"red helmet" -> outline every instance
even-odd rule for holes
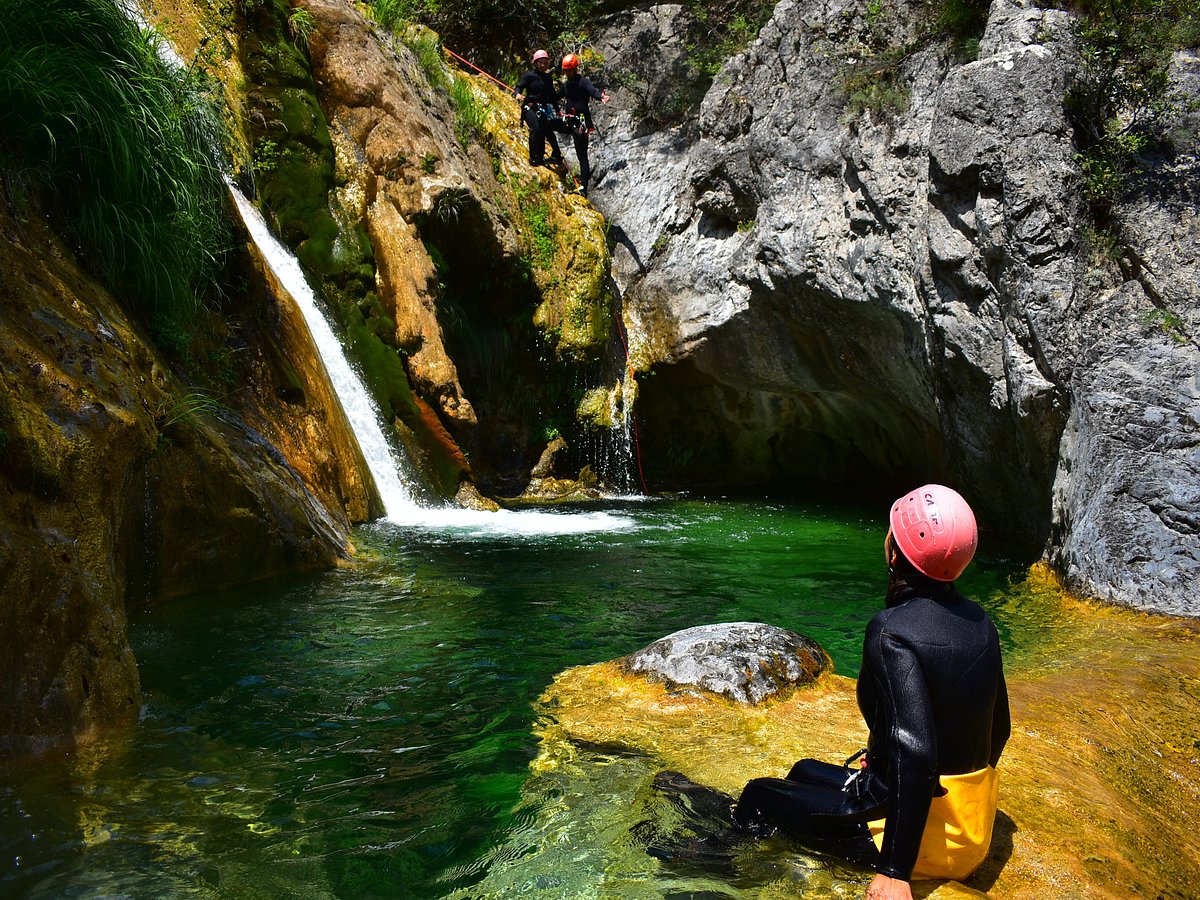
[[[580,61],[578,56],[572,53],[569,53],[562,58],[561,66],[564,71],[574,70],[578,68]]]
[[[534,52],[532,59],[533,62],[536,62],[541,59],[549,59],[549,55],[547,51],[543,49],[539,49]]]
[[[889,532],[899,549],[918,571],[935,580],[949,582],[956,580],[972,559],[977,547],[978,535],[975,517],[970,507],[962,496],[952,489],[938,484],[928,484],[914,490],[893,503],[889,517]]]

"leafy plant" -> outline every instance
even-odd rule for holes
[[[432,211],[434,216],[443,224],[451,225],[459,222],[469,194],[466,189],[452,189],[440,193],[434,201]]]
[[[274,141],[268,138],[262,138],[254,145],[252,163],[255,174],[262,175],[271,174],[277,167],[282,155],[280,148]]]
[[[419,29],[411,33],[404,42],[412,50],[432,87],[443,88],[449,86],[451,77],[445,63],[441,43],[436,34],[426,29]]]
[[[316,27],[315,19],[304,7],[295,7],[288,12],[288,28],[296,44],[304,48],[308,47],[309,39]]]
[[[179,71],[160,58],[160,37],[137,26],[110,0],[0,0],[0,174],[26,200],[38,203],[79,246],[81,259],[146,320],[157,335],[187,330],[203,296],[215,296],[224,256],[231,243],[224,205],[225,189],[217,156],[224,139],[215,86],[198,66]]]
[[[1075,31],[1081,59],[1079,74],[1066,99],[1080,149],[1077,159],[1085,180],[1084,188],[1095,221],[1101,229],[1111,227],[1114,209],[1124,193],[1130,176],[1141,168],[1140,155],[1153,145],[1165,145],[1178,111],[1177,100],[1169,95],[1168,67],[1172,51],[1194,41],[1200,32],[1200,11],[1181,0],[1081,0],[1082,17]]]
[[[899,67],[906,55],[903,50],[894,50],[871,60],[862,60],[843,76],[843,88],[846,98],[846,106],[843,116],[844,122],[853,119],[865,112],[877,121],[904,110],[908,102],[908,89],[899,81]]]
[[[1176,343],[1187,343],[1189,339],[1182,319],[1171,310],[1163,308],[1155,308],[1144,315],[1143,322],[1148,325],[1154,325],[1158,327]]]
[[[985,28],[990,5],[989,0],[940,0],[936,21],[938,30],[951,38],[955,49],[960,57],[975,58],[978,54],[979,40]]]
[[[382,25],[395,33],[406,23],[419,23],[435,31],[451,46],[479,62],[498,62],[497,51],[519,54],[523,59],[533,45],[550,46],[558,34],[586,32],[588,24],[596,20],[598,5],[594,0],[532,0],[517,4],[499,0],[369,0],[372,17]],[[490,54],[491,60],[481,59]]]
[[[482,136],[492,109],[491,105],[479,100],[472,87],[470,79],[456,75],[451,78],[450,98],[456,110],[455,133],[464,151]]]
[[[370,0],[368,5],[372,18],[385,28],[391,31],[397,31],[402,25],[413,17],[416,8],[419,4],[410,0]]]
[[[770,17],[775,4],[764,0],[734,0],[730,3],[714,4],[697,0],[691,0],[689,5],[696,18],[699,28],[699,38],[688,46],[688,63],[703,77],[711,81],[728,58],[749,45]]]
[[[519,208],[526,225],[532,246],[532,263],[535,268],[545,271],[552,269],[556,250],[557,231],[550,219],[550,208],[536,180],[524,181],[514,174],[513,177]]]
[[[432,174],[435,172],[438,160],[437,154],[431,153],[426,153],[421,158],[419,165],[420,169],[423,174]]]
[[[168,395],[159,405],[156,416],[156,423],[161,431],[176,425],[194,425],[197,419],[206,414],[214,415],[220,412],[222,406],[206,392],[196,389],[180,395]]]

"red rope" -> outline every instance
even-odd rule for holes
[[[513,89],[503,82],[448,48],[443,46],[443,51],[447,54],[479,72],[491,80],[511,93]]]

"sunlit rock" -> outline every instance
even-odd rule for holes
[[[701,99],[680,87],[690,54],[687,6],[668,4],[622,10],[595,39],[609,66],[626,76],[597,116],[607,139],[596,147],[594,202],[614,222],[614,269],[628,322],[639,326],[630,353],[641,378],[641,448],[662,486],[764,487],[813,481],[892,491],[897,483],[945,480],[964,486],[983,522],[1052,562],[1077,591],[1161,612],[1200,614],[1195,586],[1200,575],[1197,351],[1197,145],[1192,106],[1200,88],[1194,51],[1177,52],[1169,75],[1181,107],[1173,154],[1145,153],[1146,166],[1116,211],[1121,246],[1106,257],[1091,246],[1075,130],[1064,101],[1080,70],[1071,11],[1009,0],[990,3],[977,59],[963,59],[928,33],[928,9],[920,3],[869,5],[782,0],[750,46],[726,62]]]
[[[1200,824],[1200,634],[1184,622],[1088,605],[1065,596],[1040,568],[1013,589],[1014,601],[1040,623],[1041,644],[1006,654],[1014,731],[1002,757],[999,811],[989,857],[966,883],[917,882],[914,896],[940,898],[989,896],[995,898],[1185,896],[1200,875],[1194,837]],[[603,887],[604,896],[667,897],[684,890],[709,891],[715,896],[859,898],[872,873],[810,853],[784,836],[734,845],[720,871],[662,863],[646,854],[648,836],[701,827],[652,785],[657,773],[670,769],[732,798],[754,776],[782,776],[798,758],[811,757],[838,762],[864,745],[867,737],[851,679],[829,673],[753,705],[693,686],[683,691],[634,673],[620,660],[565,670],[539,700],[541,745],[522,797],[539,814],[491,854],[483,895],[563,896]],[[705,663],[721,668],[722,644],[710,639]]]
[[[816,642],[799,634],[759,623],[738,622],[694,627],[669,635],[618,661],[628,671],[664,683],[674,690],[693,688],[721,695],[737,701],[754,704],[812,681],[833,667],[828,655]]]

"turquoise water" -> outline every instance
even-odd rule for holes
[[[877,512],[701,499],[621,502],[559,518],[506,519],[499,528],[480,527],[478,520],[434,528],[367,527],[356,533],[359,565],[310,578],[193,598],[135,616],[130,627],[144,689],[144,717],[127,742],[97,764],[0,780],[0,895],[37,897],[397,897],[486,896],[487,869],[507,840],[539,815],[522,793],[535,752],[533,703],[559,670],[618,657],[682,627],[722,621],[762,620],[808,634],[827,648],[841,674],[856,675],[862,628],[882,604],[882,529]],[[1009,652],[1037,645],[1045,620],[1026,621],[1008,586],[1013,567],[984,557],[960,585],[992,608]],[[652,861],[646,856],[646,874],[634,896],[654,896]],[[538,872],[537,846],[525,847],[531,872]]]

